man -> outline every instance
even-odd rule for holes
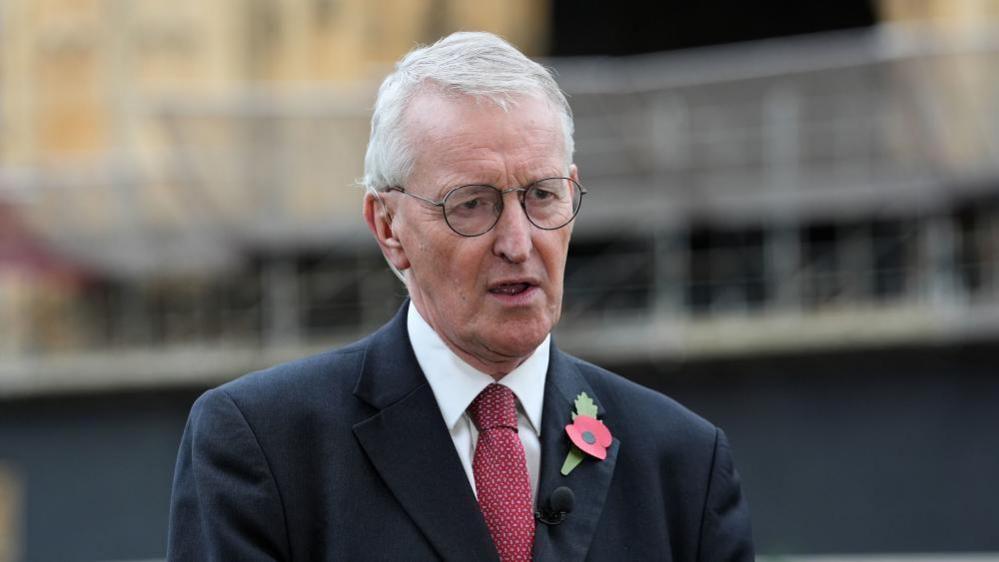
[[[560,317],[563,274],[573,223],[584,193],[573,158],[572,121],[567,101],[548,72],[497,37],[483,33],[458,33],[406,55],[378,92],[366,162],[364,217],[388,262],[405,283],[411,299],[387,326],[354,345],[247,376],[206,393],[194,404],[180,449],[173,491],[168,553],[169,560],[608,560],[747,561],[753,558],[748,511],[723,432],[669,399],[559,351],[549,337]]]

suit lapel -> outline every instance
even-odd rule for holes
[[[616,437],[608,450],[607,458],[603,462],[588,457],[567,476],[562,476],[560,470],[571,445],[563,427],[571,422],[570,414],[574,409],[574,401],[580,392],[586,392],[600,406],[600,397],[595,394],[569,359],[553,346],[546,384],[542,421],[542,450],[541,473],[538,491],[538,506],[545,506],[553,490],[560,486],[566,486],[573,490],[575,498],[574,510],[560,525],[549,526],[538,522],[533,553],[536,561],[579,561],[585,558],[598,525],[615,467],[619,446]],[[604,421],[606,413],[601,406],[598,416]],[[607,425],[614,424],[612,418]]]
[[[402,506],[443,558],[449,560],[498,560],[492,541],[431,389],[420,369],[411,348],[406,330],[406,305],[392,322],[375,335],[365,354],[364,366],[355,391],[356,396],[378,409],[378,413],[354,426],[354,433],[376,470]]]

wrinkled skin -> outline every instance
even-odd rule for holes
[[[393,190],[365,197],[364,217],[387,259],[404,274],[413,305],[453,351],[472,366],[498,379],[527,359],[560,320],[564,270],[573,224],[552,232],[537,228],[529,222],[514,193],[505,194],[504,209],[496,226],[486,234],[469,239],[453,232],[444,221],[442,210]],[[577,179],[576,165],[567,166],[559,112],[542,98],[521,96],[508,112],[487,101],[461,96],[447,97],[433,91],[423,91],[412,102],[405,117],[409,146],[414,147],[415,165],[404,187],[408,192],[439,201],[452,187],[483,182],[503,189],[524,186],[544,177],[567,176]]]

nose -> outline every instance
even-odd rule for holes
[[[511,263],[522,263],[528,259],[533,248],[532,233],[533,227],[527,217],[517,192],[509,192],[504,194],[504,206],[498,222],[494,227],[495,235],[493,246],[493,253]]]

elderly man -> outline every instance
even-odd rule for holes
[[[574,220],[585,192],[573,161],[573,125],[567,101],[548,72],[497,37],[483,33],[458,33],[406,55],[378,92],[366,162],[364,217],[387,261],[405,283],[411,298],[385,327],[354,345],[247,376],[208,392],[194,404],[180,449],[173,491],[168,556],[169,560],[605,560],[750,561],[753,555],[748,512],[723,432],[669,399],[557,350],[549,336],[560,317],[564,268]]]

